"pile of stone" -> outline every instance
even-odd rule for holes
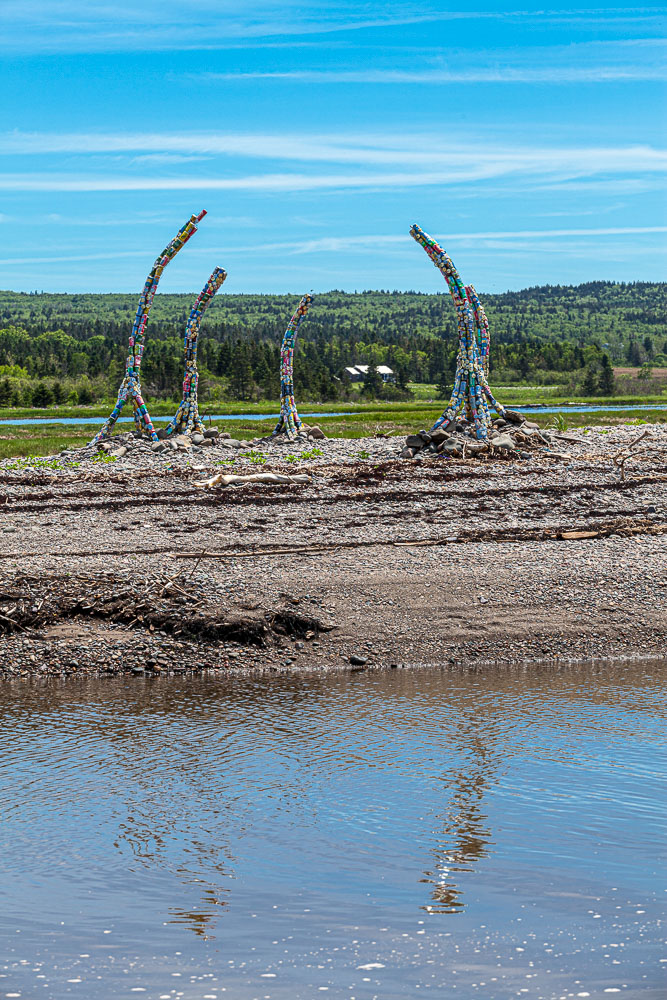
[[[465,458],[512,453],[516,456],[525,458],[530,457],[531,451],[548,447],[550,443],[536,423],[528,421],[522,414],[512,410],[506,410],[504,419],[499,418],[493,421],[487,441],[477,439],[473,424],[464,418],[460,418],[452,429],[437,428],[431,431],[422,430],[407,437],[405,446],[400,453],[401,458],[409,459],[436,454],[443,454],[453,458]]]
[[[227,449],[243,451],[267,442],[292,444],[284,433],[273,438],[259,438],[248,441],[243,441],[233,438],[229,432],[221,432],[217,427],[211,427],[200,433],[169,435],[163,427],[157,430],[158,441],[152,441],[134,431],[116,435],[111,439],[104,440],[95,446],[87,446],[79,451],[98,451],[109,454],[115,458],[122,458],[132,449],[138,447],[157,453],[172,452],[189,452],[195,449],[204,449],[216,446]],[[326,437],[323,431],[317,426],[302,425],[297,441],[322,440]]]

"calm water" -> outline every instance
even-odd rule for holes
[[[526,406],[513,406],[514,410],[528,414],[533,413],[543,413],[548,414],[582,412],[604,412],[636,410],[667,410],[667,404],[659,404],[608,405],[594,406],[596,405]],[[58,423],[68,425],[103,423],[104,417],[63,417],[6,419],[0,420],[0,425],[26,425]],[[280,414],[245,413],[247,414],[221,414],[211,415],[211,420],[217,421],[232,420],[277,420]],[[346,416],[360,411],[301,413],[302,418]],[[153,420],[154,425],[166,425],[171,417],[156,416]],[[119,417],[117,423],[133,423],[133,417]]]
[[[5,685],[0,689],[0,998],[114,998],[309,1000],[319,995],[350,1000],[396,1000],[423,996],[473,998],[664,997],[667,948],[659,921],[665,917],[665,685],[667,662],[617,667],[395,671],[321,676],[249,676],[223,679],[101,680]]]

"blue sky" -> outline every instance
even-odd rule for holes
[[[369,288],[445,290],[440,277],[407,232],[414,221],[446,246],[465,279],[484,291],[593,280],[664,280],[667,270],[665,40],[666,8],[658,6],[503,10],[488,4],[314,2],[126,0],[4,0],[0,6],[0,219],[4,237],[0,255],[0,287],[20,290],[138,291],[157,253],[191,214],[209,210],[199,232],[164,273],[161,291],[197,291],[216,264],[228,270],[227,292],[294,292]]]

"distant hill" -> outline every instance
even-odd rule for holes
[[[583,345],[594,338],[613,347],[634,338],[667,338],[667,283],[634,283],[592,282],[576,286],[540,286],[495,295],[480,294],[491,324],[492,335],[496,342],[520,343],[526,339],[571,340]],[[455,337],[454,310],[446,290],[439,294],[374,291],[347,293],[335,290],[316,297],[303,333],[310,340],[329,340],[333,336],[346,340],[404,345],[407,337]],[[138,294],[68,294],[0,292],[0,326],[18,325],[34,336],[58,328],[79,340],[102,334],[119,344],[127,335],[137,306]],[[300,295],[227,294],[223,289],[209,308],[203,326],[214,340],[248,338],[257,341],[279,337]],[[150,336],[157,338],[181,336],[196,294],[157,294],[150,320]]]
[[[578,286],[545,286],[481,297],[490,320],[492,337],[491,372],[496,383],[560,384],[569,391],[585,386],[587,395],[604,385],[605,354],[616,365],[666,364],[667,347],[667,284],[594,282]],[[383,387],[383,393],[405,398],[408,382],[438,384],[444,394],[456,364],[457,336],[454,307],[446,290],[440,294],[370,291],[355,294],[333,291],[317,296],[300,334],[295,383],[299,398],[322,399],[350,398],[353,391],[346,383],[344,368],[350,364],[389,365],[397,375],[396,385]],[[129,335],[139,294],[31,294],[0,291],[0,405],[30,405],[30,400],[87,399],[112,398],[123,371]],[[221,291],[203,318],[198,367],[210,391],[224,398],[277,398],[280,338],[300,295],[230,295]],[[195,294],[157,295],[151,312],[142,371],[145,392],[162,398],[177,391],[182,369],[182,337]]]

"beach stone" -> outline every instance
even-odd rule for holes
[[[509,409],[505,409],[505,417],[506,421],[515,424],[522,424],[525,419],[524,415],[516,411]]]
[[[362,666],[368,662],[368,658],[357,654],[352,654],[349,658],[349,664],[357,666]]]
[[[201,442],[200,443],[200,447],[212,447],[215,443],[213,439],[207,438],[203,438]]]
[[[215,427],[205,429],[204,434],[204,438],[209,439],[217,439],[220,435],[219,429]]]
[[[493,446],[507,450],[516,450],[516,447],[512,439],[508,433],[496,435],[492,440]]]
[[[418,450],[424,446],[424,442],[420,435],[409,435],[406,439],[406,447],[411,448]]]
[[[193,433],[191,437],[192,443],[196,445],[201,445],[204,440],[204,435],[200,433]]]

